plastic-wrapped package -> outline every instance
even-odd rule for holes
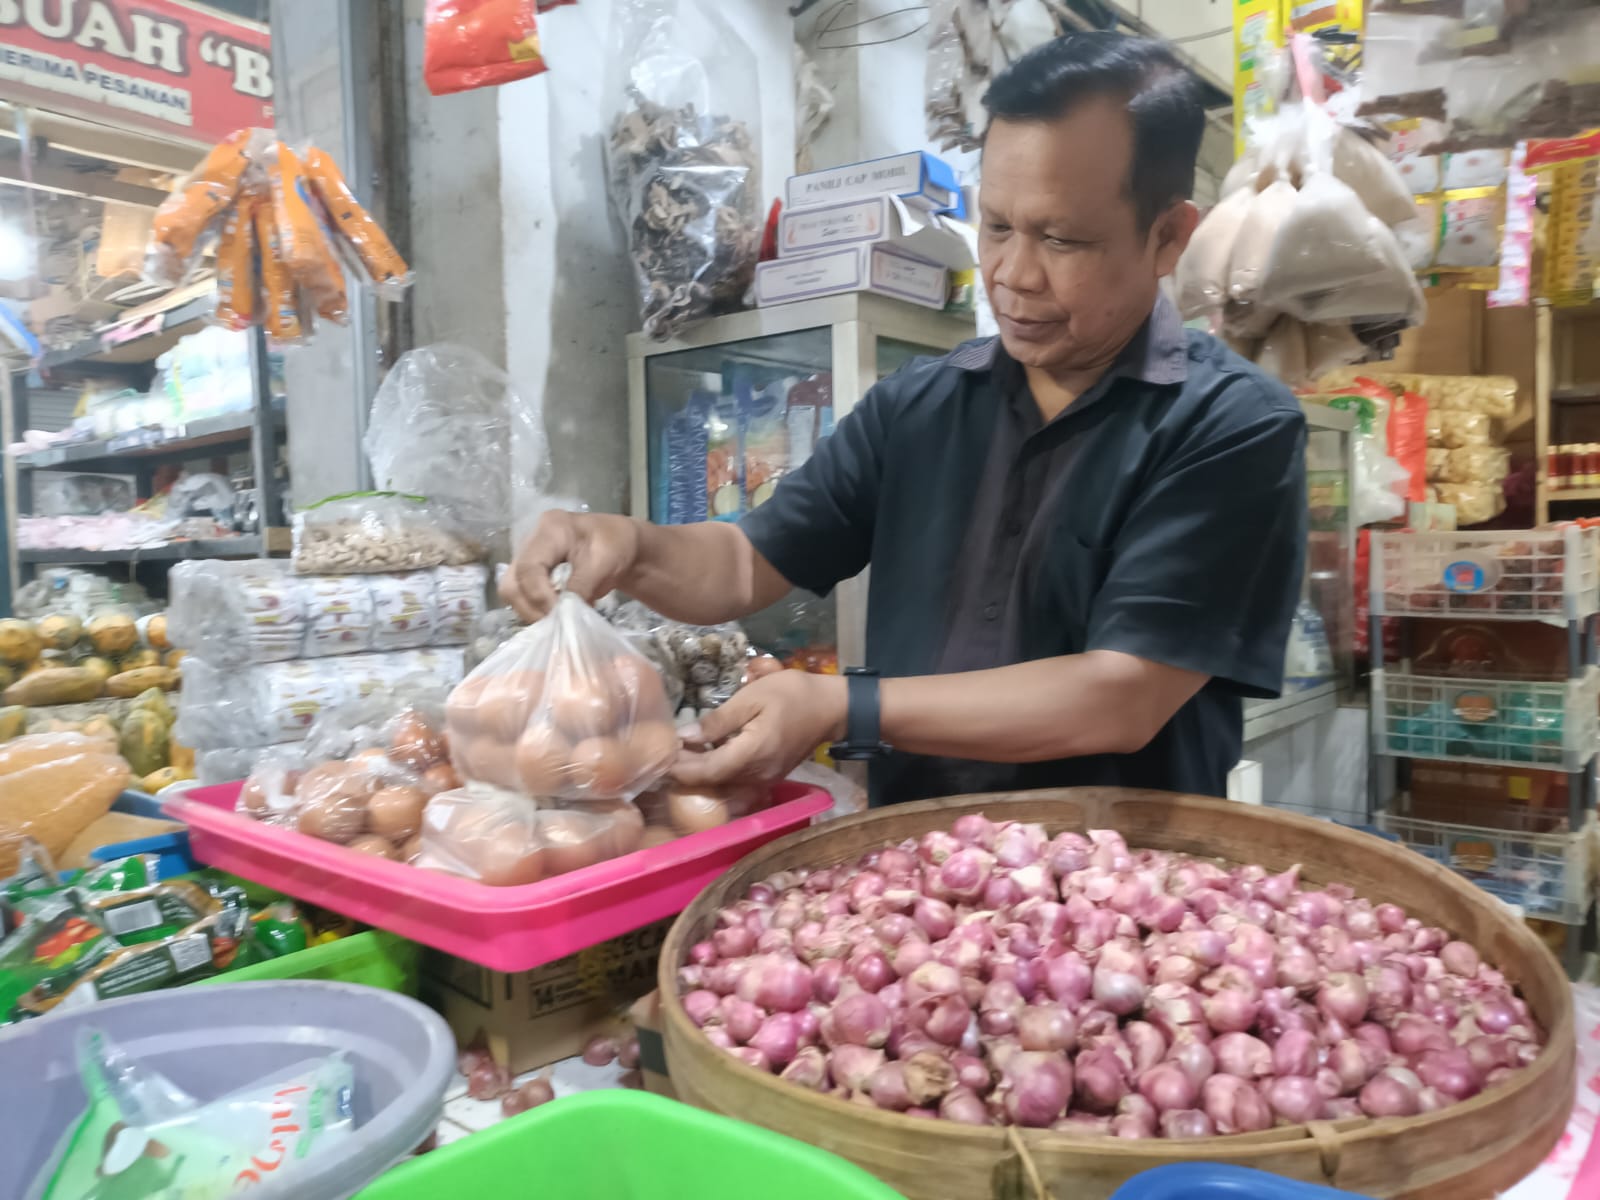
[[[483,549],[453,528],[441,514],[431,509],[421,497],[390,492],[350,493],[330,497],[295,514],[293,525],[293,567],[302,574],[343,574],[406,571],[445,565],[461,565],[479,560]]]
[[[675,836],[687,836],[720,826],[768,807],[774,799],[769,788],[751,785],[714,788],[682,788],[667,782],[638,797],[637,805],[644,819],[647,840],[659,837],[652,830],[668,832]]]
[[[536,797],[578,801],[629,799],[653,783],[670,766],[679,746],[660,673],[578,595],[566,591],[550,614],[511,639],[475,670],[450,697],[447,722],[453,760],[461,776]]]
[[[1291,317],[1283,316],[1277,321],[1256,353],[1255,362],[1265,371],[1291,386],[1299,386],[1309,377],[1305,325]]]
[[[263,664],[241,669],[214,667],[191,655],[182,661],[183,684],[174,735],[179,742],[198,751],[267,745],[302,740],[318,715],[358,699],[412,685],[415,679],[438,686],[451,686],[464,675],[464,652],[459,648],[435,648]]]
[[[262,755],[262,750],[257,747],[227,747],[216,749],[196,751],[195,773],[198,786],[213,786],[247,778]]]
[[[1430,446],[1426,452],[1426,479],[1431,483],[1445,481],[1451,455],[1454,451],[1441,447]]]
[[[261,130],[240,129],[213,147],[194,172],[169,195],[156,210],[145,267],[146,278],[171,286],[181,283],[197,256],[203,238],[233,202],[251,161],[250,151]]]
[[[89,1105],[27,1193],[42,1200],[113,1200],[136,1196],[181,1196],[201,1200],[217,1200],[262,1186],[290,1185],[307,1160],[336,1152],[356,1127],[352,1105],[357,1080],[343,1053],[309,1060],[203,1104],[153,1069],[131,1058],[98,1030],[83,1029],[78,1040],[78,1066]],[[291,1154],[281,1139],[295,1130]]]
[[[1366,209],[1386,224],[1393,226],[1413,217],[1411,190],[1393,164],[1363,136],[1350,127],[1341,125],[1334,136],[1332,166],[1334,174],[1354,191]]]
[[[1178,265],[1176,276],[1179,308],[1185,319],[1192,319],[1221,307],[1227,296],[1230,263],[1236,241],[1245,226],[1255,193],[1247,188],[1227,194],[1206,216],[1197,229]]]
[[[1495,267],[1499,260],[1501,232],[1505,217],[1506,199],[1504,187],[1466,189],[1446,192],[1441,195],[1439,243],[1433,259],[1433,266],[1448,269],[1481,269]]]
[[[613,123],[607,145],[608,191],[628,239],[640,295],[644,331],[657,339],[669,338],[688,321],[739,305],[752,280],[761,237],[759,128],[760,94],[754,57],[708,0],[621,0],[614,11],[610,60],[614,76],[608,87]]]
[[[335,246],[349,248],[358,272],[381,298],[398,301],[413,281],[414,275],[384,231],[355,197],[333,159],[319,148],[311,146],[304,155],[305,179],[323,206],[323,213],[344,238],[343,242],[333,239]]]
[[[1430,475],[1430,480],[1441,483],[1498,485],[1510,474],[1510,451],[1501,446],[1469,445],[1446,451],[1447,460],[1438,475]]]
[[[96,515],[109,512],[126,512],[138,503],[133,480],[104,475],[47,471],[33,472],[34,501],[33,514],[40,516]]]
[[[1291,217],[1297,206],[1297,190],[1287,179],[1280,178],[1252,196],[1230,256],[1227,289],[1229,298],[1240,303],[1257,303],[1263,277],[1270,264],[1273,248],[1278,232]]]
[[[170,574],[169,634],[174,644],[214,666],[233,666],[341,654],[466,644],[486,606],[486,567],[476,564],[397,574],[298,576],[285,560],[201,560],[177,564]]]
[[[1452,450],[1468,446],[1489,446],[1493,444],[1493,431],[1491,419],[1483,413],[1442,411],[1439,415],[1439,444]]]
[[[548,488],[551,466],[540,400],[517,390],[508,376],[470,347],[441,343],[406,352],[386,376],[375,397],[363,445],[378,485],[404,493],[426,494],[431,504],[443,508],[468,535],[508,556],[511,527],[525,521]]]
[[[1309,325],[1305,326],[1307,369],[1310,378],[1319,379],[1332,370],[1360,360],[1366,355],[1367,348],[1355,335],[1348,323],[1335,322]]]
[[[1505,497],[1500,483],[1440,483],[1435,485],[1439,502],[1452,505],[1456,508],[1458,526],[1466,527],[1486,523],[1505,511]]]
[[[1443,412],[1430,403],[1426,417],[1425,428],[1428,446],[1432,448],[1443,448],[1447,449],[1444,438],[1444,431]]]
[[[641,844],[645,822],[636,808],[626,803],[571,809],[542,809],[525,796],[491,787],[469,787],[432,796],[424,813],[418,866],[464,876],[492,886],[526,885],[635,851]]]
[[[497,86],[546,71],[538,36],[535,0],[428,0],[425,10],[424,81],[432,95],[444,95],[482,87]]]
[[[183,475],[172,486],[167,498],[167,515],[169,519],[183,519],[209,515],[225,525],[232,522],[236,499],[235,490],[225,476],[215,473],[197,473]]]
[[[639,602],[614,596],[603,598],[596,608],[661,672],[671,709],[675,712],[686,705],[698,711],[716,707],[725,701],[741,686],[751,651],[750,638],[738,623],[730,622],[715,626],[692,626],[667,619]]]

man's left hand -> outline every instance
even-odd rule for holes
[[[733,783],[770,783],[782,779],[799,763],[810,758],[819,745],[844,737],[847,711],[847,687],[845,677],[786,670],[755,680],[734,694],[725,704],[700,719],[698,740],[692,730],[685,731],[685,743],[699,743],[711,749],[681,751],[670,774],[679,785],[701,787]]]

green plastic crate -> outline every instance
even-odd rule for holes
[[[359,1193],[356,1200],[436,1200],[453,1197],[537,1194],[543,1200],[719,1200],[903,1200],[900,1194],[847,1161],[790,1138],[643,1092],[604,1090],[561,1099],[400,1165]]]
[[[243,967],[200,981],[196,985],[285,980],[315,980],[361,984],[414,997],[418,990],[420,945],[383,931],[370,930],[345,937],[278,958]]]

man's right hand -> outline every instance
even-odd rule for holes
[[[500,587],[502,597],[525,621],[534,621],[545,615],[556,603],[557,593],[550,577],[553,569],[564,562],[573,569],[566,587],[592,603],[621,585],[638,560],[640,549],[640,527],[633,519],[621,516],[553,511],[543,514],[533,534],[522,544]]]

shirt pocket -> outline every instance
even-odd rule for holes
[[[1072,529],[1058,528],[1040,546],[1026,610],[1023,614],[1023,648],[1027,658],[1049,657],[1083,652],[1094,603],[1108,576],[1114,555],[1111,548],[1092,545]]]

